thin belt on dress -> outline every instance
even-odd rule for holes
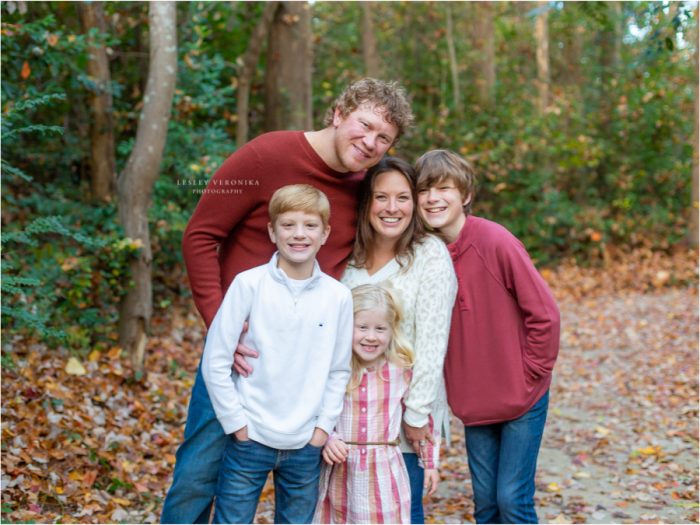
[[[351,445],[369,446],[371,445],[398,446],[400,443],[400,437],[393,440],[386,442],[370,442],[372,441],[365,442],[349,441],[345,441],[346,444]]]

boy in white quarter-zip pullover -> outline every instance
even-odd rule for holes
[[[276,498],[275,523],[310,523],[315,509],[320,471],[320,452],[342,409],[345,390],[349,378],[353,321],[351,293],[346,287],[321,271],[315,257],[329,235],[330,204],[324,193],[310,185],[289,185],[276,190],[270,202],[268,231],[278,249],[268,264],[240,273],[231,284],[208,332],[202,363],[202,373],[218,420],[231,438],[225,450],[216,493],[215,523],[252,523],[259,498],[269,472],[273,470]],[[260,358],[254,374],[244,378],[232,371],[234,353],[241,334],[243,343],[259,352]],[[246,320],[251,328],[243,334]]]

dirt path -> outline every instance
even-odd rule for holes
[[[539,462],[536,501],[540,521],[551,523],[698,523],[698,298],[694,288],[659,293],[606,296],[580,301],[562,301],[562,346],[552,390],[549,418]],[[473,522],[470,484],[461,434],[455,432],[454,446],[445,454],[442,471],[444,479],[437,496],[429,503],[430,521],[441,523]]]
[[[698,301],[695,287],[642,294],[627,293],[580,300],[560,299],[563,319],[562,348],[552,389],[550,413],[540,460],[536,496],[540,521],[554,523],[698,523]],[[188,401],[202,346],[202,326],[193,307],[158,320],[162,328],[149,344],[147,375],[141,383],[131,380],[127,362],[119,347],[92,352],[77,370],[69,366],[74,357],[38,344],[14,349],[10,357],[4,353],[2,391],[2,522],[156,523],[171,479],[176,450],[181,441]],[[444,451],[441,469],[442,482],[437,495],[427,503],[428,521],[443,523],[473,523],[471,491],[461,428],[455,423],[452,446]],[[272,522],[272,487],[266,490],[257,520]],[[593,292],[610,279],[603,274],[591,280]],[[577,282],[571,276],[561,282]]]

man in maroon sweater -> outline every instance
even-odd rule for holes
[[[339,279],[351,252],[355,232],[359,185],[367,168],[375,165],[412,122],[413,116],[404,91],[397,84],[367,78],[353,83],[336,100],[326,116],[324,129],[317,131],[278,131],[265,134],[241,147],[225,161],[209,183],[189,222],[183,238],[183,252],[195,304],[208,327],[211,323],[233,278],[240,272],[267,262],[275,251],[267,232],[269,197],[280,187],[291,184],[311,184],[325,193],[331,202],[331,235],[317,257],[323,271]],[[178,450],[173,482],[165,501],[161,517],[162,523],[208,523],[211,506],[215,492],[221,458],[227,437],[216,417],[199,370],[189,405],[184,441]]]
[[[421,216],[428,225],[439,232],[448,243],[458,280],[458,294],[453,311],[450,336],[444,368],[448,401],[453,412],[465,424],[465,435],[475,503],[476,523],[537,523],[534,505],[536,463],[546,418],[552,371],[559,349],[560,320],[558,307],[548,287],[534,266],[522,243],[500,224],[469,214],[476,185],[472,167],[457,155],[447,150],[434,150],[423,155],[415,164],[418,175],[418,204]]]

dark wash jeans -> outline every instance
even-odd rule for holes
[[[213,500],[216,493],[223,456],[231,439],[225,433],[217,419],[199,367],[191,395],[183,442],[178,449],[172,484],[165,499],[160,522],[166,524],[205,524],[209,522]],[[320,470],[320,455],[318,455],[319,465]]]
[[[211,507],[215,494],[223,454],[229,440],[217,419],[202,376],[200,367],[195,380],[190,401],[183,442],[178,449],[172,484],[166,497],[161,516],[161,523],[184,524],[209,523]]]
[[[275,495],[275,523],[311,523],[317,503],[321,462],[321,448],[307,444],[304,448],[293,450],[283,450],[272,448],[252,440],[240,441],[231,436],[224,455],[222,468],[219,475],[214,523],[253,523],[260,496],[270,471],[273,472]]]
[[[549,392],[547,391],[537,403],[521,417],[511,421],[489,425],[465,427],[465,434],[468,458],[474,492],[475,510],[474,516],[477,523],[537,523],[534,501],[536,464],[547,415]]]
[[[417,454],[404,452],[403,455],[408,473],[411,492],[411,524],[424,524],[424,510],[422,501],[424,485],[424,469],[419,464]]]

